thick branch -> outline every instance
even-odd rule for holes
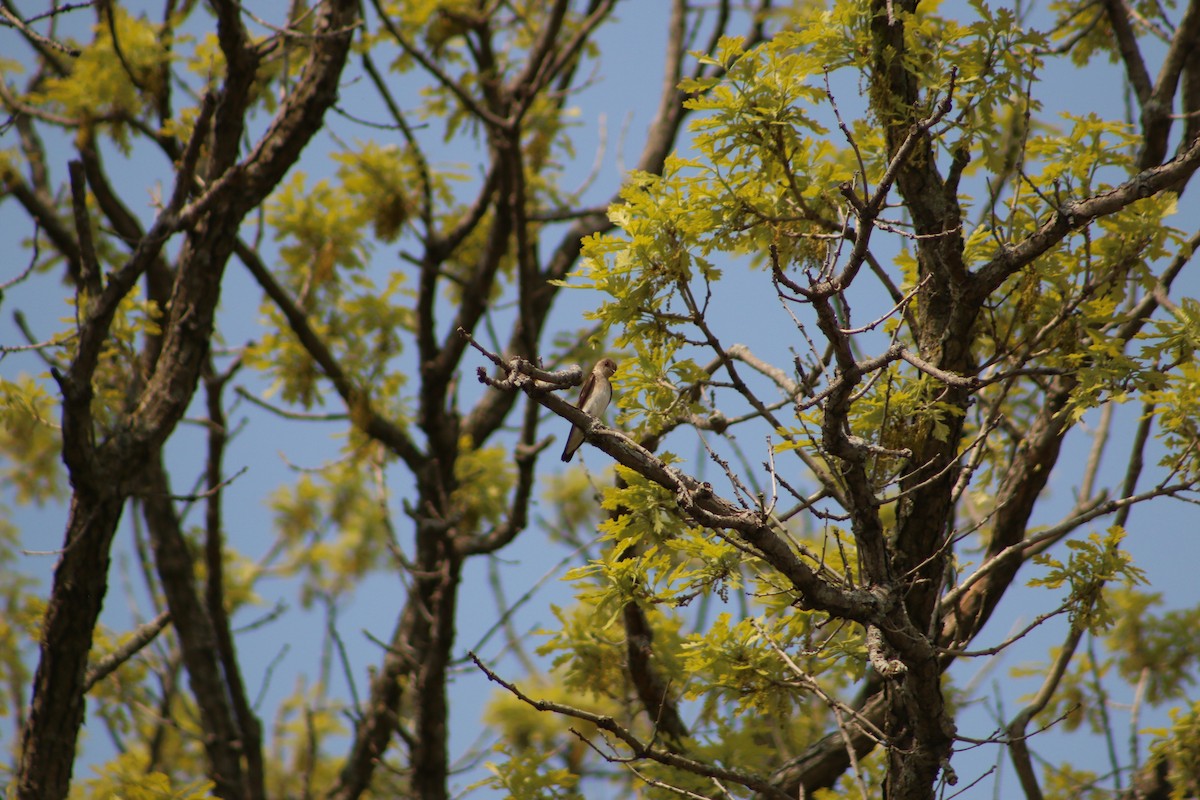
[[[612,717],[598,714],[556,702],[534,699],[525,694],[517,687],[501,678],[472,653],[471,658],[479,669],[492,681],[500,685],[523,702],[540,711],[549,711],[592,723],[600,730],[608,732],[627,746],[632,754],[631,759],[648,759],[695,774],[736,783],[778,800],[786,800],[791,796],[777,790],[766,778],[690,759],[665,749],[641,742],[631,731],[617,723]]]
[[[712,487],[664,463],[647,450],[618,432],[603,426],[595,419],[529,378],[515,364],[510,370],[507,386],[516,386],[535,401],[584,431],[585,439],[626,467],[668,490],[675,496],[681,510],[699,524],[719,530],[730,531],[755,550],[794,585],[801,607],[820,609],[837,616],[866,623],[871,622],[890,601],[865,589],[846,589],[829,584],[801,560],[793,548],[776,532],[767,516],[741,507],[717,495]],[[480,380],[493,385],[499,383],[489,378],[480,370]]]
[[[212,374],[211,364],[205,377],[206,402],[208,413],[208,451],[206,464],[205,533],[204,561],[206,574],[204,604],[213,629],[218,657],[227,687],[229,699],[240,734],[241,748],[246,760],[246,797],[250,800],[263,800],[265,793],[261,724],[251,706],[238,662],[235,642],[231,630],[225,590],[225,535],[222,511],[224,479],[223,460],[228,434],[222,396],[224,387],[241,365],[236,361],[227,371],[220,375]]]
[[[182,649],[183,660],[195,698],[211,768],[209,774],[216,785],[217,796],[231,800],[256,796],[245,782],[241,757],[242,737],[235,723],[225,679],[219,662],[215,630],[197,589],[193,560],[170,498],[170,489],[162,463],[157,458],[145,469],[143,508],[161,584]]]
[[[972,283],[970,298],[977,303],[990,295],[1011,275],[1024,268],[1064,239],[1068,234],[1085,226],[1097,218],[1116,213],[1140,200],[1170,189],[1193,173],[1200,165],[1200,138],[1196,138],[1178,156],[1164,164],[1146,169],[1117,186],[1088,198],[1068,202],[1051,214],[1050,218],[1028,237],[1014,245],[1007,245],[975,274],[976,278]]]

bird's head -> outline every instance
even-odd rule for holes
[[[606,378],[610,377],[615,374],[617,367],[616,362],[610,358],[604,358],[598,362],[595,368],[595,371],[600,373]]]

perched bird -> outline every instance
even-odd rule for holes
[[[610,358],[602,358],[595,365],[582,386],[576,406],[581,410],[594,417],[602,417],[612,397],[612,388],[609,379],[616,371],[616,363]],[[563,462],[570,462],[574,454],[584,441],[584,432],[573,425],[561,457]]]

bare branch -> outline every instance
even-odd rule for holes
[[[776,788],[765,778],[734,770],[723,768],[688,758],[665,749],[641,742],[633,733],[610,717],[552,701],[534,699],[526,695],[512,683],[507,682],[489,668],[473,653],[468,653],[470,658],[489,680],[499,685],[521,701],[540,711],[549,711],[588,722],[613,735],[631,750],[633,759],[648,759],[695,774],[732,782],[779,800],[787,800],[788,795]]]
[[[135,629],[128,640],[112,652],[98,660],[89,667],[84,683],[84,692],[89,692],[94,686],[138,654],[142,649],[153,641],[170,622],[171,616],[169,611],[163,611],[154,619],[141,625]]]
[[[40,49],[45,48],[55,50],[72,57],[80,57],[81,51],[50,38],[41,35],[28,26],[25,21],[11,11],[7,2],[0,9],[0,14],[10,25],[18,30],[32,43]],[[59,12],[87,6],[91,3],[73,5],[69,8],[55,9]]]

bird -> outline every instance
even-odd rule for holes
[[[612,397],[612,388],[609,379],[616,371],[617,366],[614,360],[606,357],[598,361],[582,385],[576,407],[594,417],[602,417]],[[584,440],[584,434],[581,428],[573,426],[569,435],[561,457],[562,462],[569,462]]]

